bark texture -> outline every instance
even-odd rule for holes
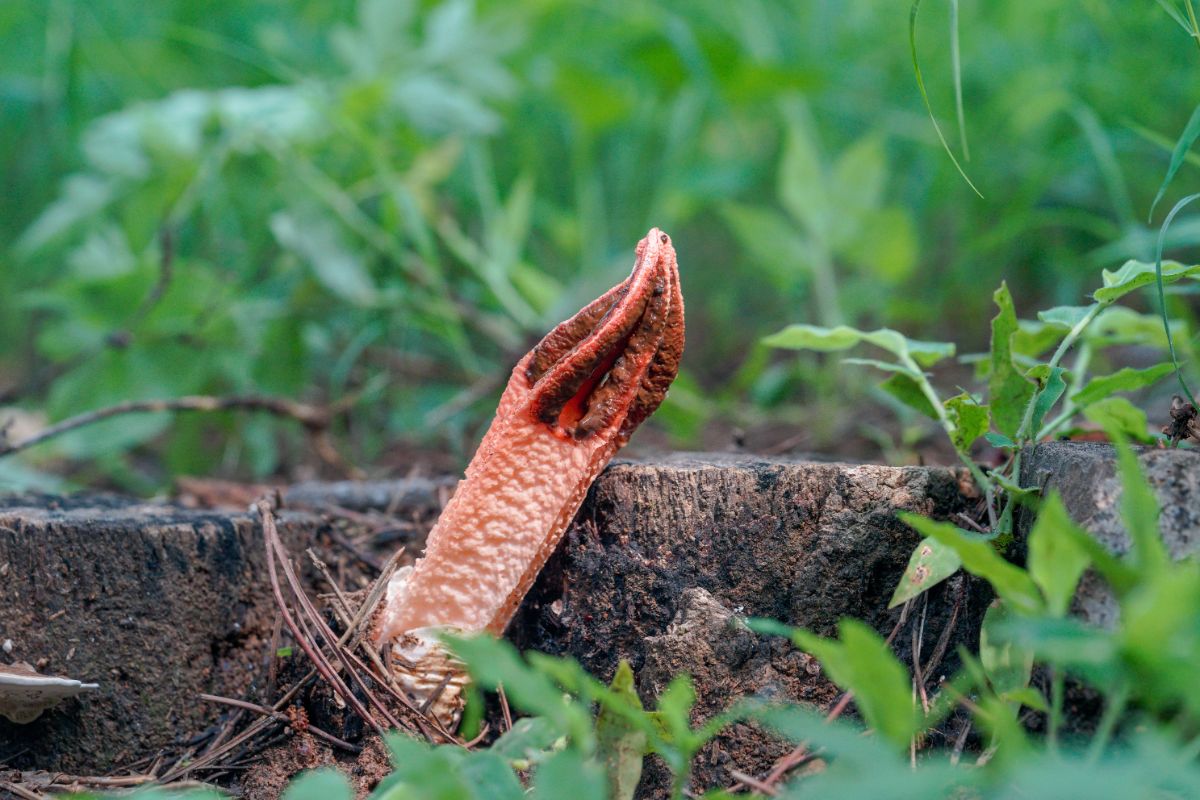
[[[1058,491],[1071,517],[1115,553],[1125,553],[1131,545],[1120,516],[1121,483],[1117,473],[1115,453],[1112,445],[1086,442],[1046,442],[1026,449],[1022,462],[1022,485],[1042,487],[1044,491]],[[1195,501],[1200,494],[1200,451],[1138,448],[1138,461],[1157,497],[1161,511],[1160,532],[1171,556],[1179,558],[1200,551],[1200,505]],[[1104,582],[1090,570],[1082,580],[1073,605],[1074,613],[1089,622],[1099,625],[1112,625],[1118,612],[1115,599]]]
[[[574,656],[602,679],[610,679],[620,658],[632,662],[643,699],[651,704],[673,676],[686,672],[694,676],[698,697],[694,721],[706,719],[745,695],[801,700],[828,707],[838,695],[815,661],[779,638],[757,636],[744,626],[744,617],[762,615],[830,635],[843,615],[866,619],[885,635],[894,629],[900,614],[885,607],[919,537],[895,518],[901,509],[944,519],[973,510],[979,502],[963,469],[881,467],[700,454],[611,465],[593,486],[564,543],[543,572],[507,633],[518,645]],[[9,765],[94,774],[153,753],[154,749],[212,726],[220,710],[197,701],[199,691],[253,699],[263,688],[274,612],[257,521],[245,512],[193,511],[96,495],[88,498],[27,497],[0,501],[0,604],[9,611],[0,623],[0,637],[15,641],[11,659],[48,660],[43,670],[102,683],[99,692],[65,703],[28,727],[0,723],[0,759],[22,752]],[[971,645],[988,598],[977,584],[953,577],[914,605],[894,647],[908,660],[916,648],[933,681],[952,670],[955,644]],[[730,768],[760,776],[790,747],[745,724],[728,729],[696,761],[695,784],[702,787],[731,784]],[[400,486],[297,488],[285,495],[287,504],[368,511],[395,506]],[[325,515],[294,511],[281,514],[281,529],[296,554],[329,524]],[[651,761],[638,794],[644,798],[666,797],[666,770]],[[408,494],[421,519],[445,486],[436,480]]]
[[[0,719],[0,758],[16,755],[13,765],[86,774],[100,773],[174,742],[180,735],[205,729],[219,712],[195,697],[200,691],[239,697],[253,690],[244,678],[261,672],[274,616],[259,529],[250,515],[176,510],[168,507],[124,504],[110,499],[97,506],[70,500],[61,508],[11,506],[0,511],[0,605],[5,609],[0,636],[14,643],[10,657],[38,665],[42,671],[100,683],[99,690],[61,704],[30,724],[18,726]],[[280,528],[294,546],[307,539],[321,523],[311,517],[284,516]]]
[[[826,707],[839,693],[821,674],[819,664],[781,639],[755,635],[742,622],[745,617],[769,617],[828,635],[844,615],[865,619],[886,636],[896,625],[900,612],[887,610],[888,601],[919,537],[896,518],[897,511],[912,511],[944,519],[967,510],[977,501],[965,470],[866,466],[703,454],[645,463],[616,462],[596,481],[565,543],[539,579],[508,634],[524,647],[573,656],[598,677],[609,680],[621,658],[631,661],[644,702],[653,703],[668,681],[680,672],[692,674],[699,695],[693,721],[707,719],[746,694],[806,701]],[[929,663],[945,633],[943,652],[953,653],[955,643],[973,644],[988,598],[978,585],[956,578],[931,591],[927,609],[918,604],[896,647],[907,657],[912,653],[911,635],[923,615],[922,662]],[[706,748],[694,766],[697,787],[731,785],[730,768],[761,777],[790,747],[747,725],[734,725]],[[668,797],[667,775],[661,765],[650,763],[637,794],[639,798]],[[951,667],[948,656],[933,668],[940,675]]]

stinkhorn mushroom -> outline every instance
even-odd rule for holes
[[[424,557],[392,579],[375,632],[399,682],[449,728],[458,724],[466,678],[461,666],[443,649],[437,634],[444,631],[502,633],[567,528],[595,478],[636,429],[659,405],[676,375],[684,344],[684,313],[676,255],[669,236],[654,227],[637,245],[635,265],[629,277],[552,330],[515,366],[491,424],[456,491],[430,533]]]

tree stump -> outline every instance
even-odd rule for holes
[[[573,656],[600,679],[611,679],[620,659],[631,662],[643,701],[651,705],[670,679],[681,672],[692,675],[698,696],[693,722],[704,721],[746,695],[810,702],[827,709],[839,693],[821,674],[820,664],[779,638],[756,636],[741,621],[747,617],[768,617],[830,636],[842,616],[864,619],[886,636],[896,627],[901,612],[886,607],[919,537],[896,518],[897,511],[909,511],[947,520],[979,502],[966,470],[954,468],[898,468],[703,454],[640,463],[616,462],[595,483],[567,538],[536,583],[508,634],[523,647]],[[925,631],[917,644],[927,665],[940,649],[935,676],[951,670],[955,644],[977,645],[978,626],[989,598],[984,588],[959,576],[940,585],[914,604],[896,647],[907,659],[913,650],[912,631]],[[748,725],[733,725],[705,749],[694,765],[696,786],[732,785],[731,769],[761,777],[791,747]],[[656,799],[669,795],[665,768],[650,762],[637,796]]]

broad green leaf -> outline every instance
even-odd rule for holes
[[[855,701],[867,724],[899,749],[905,747],[919,726],[910,690],[909,674],[879,634],[863,622],[844,617],[839,624],[839,640],[826,639],[801,629],[794,629],[791,634],[793,642],[802,649],[818,658],[831,679],[842,688],[855,694]]]
[[[896,373],[911,380],[920,392],[919,386],[915,379],[919,377],[919,373],[903,365],[884,361],[876,359],[847,357],[842,359],[841,363],[850,365],[863,366],[868,366],[886,372]]]
[[[998,471],[994,471],[991,475],[993,482],[1007,493],[1013,499],[1021,503],[1029,503],[1036,500],[1040,494],[1040,490],[1036,487],[1023,487],[1016,481]]]
[[[788,121],[786,136],[778,173],[778,195],[783,206],[804,227],[805,231],[828,248],[831,222],[831,213],[824,171],[821,164],[821,156],[811,121],[806,111],[796,109],[787,115]]]
[[[1033,653],[1028,649],[996,633],[1012,617],[1013,611],[1001,600],[997,600],[990,605],[985,614],[980,634],[979,656],[981,664],[989,682],[998,695],[1023,689],[1029,685],[1033,664]]]
[[[939,419],[936,411],[918,383],[907,374],[898,372],[879,384],[879,388],[891,395],[901,402],[933,420]]]
[[[795,223],[776,210],[729,203],[721,206],[721,215],[736,237],[744,252],[758,264],[773,283],[781,289],[790,289],[811,267],[811,245]]]
[[[1049,713],[1050,707],[1042,693],[1033,687],[1028,686],[1004,692],[1000,696],[1005,702],[1016,703],[1044,713]]]
[[[900,519],[924,535],[932,538],[954,549],[962,560],[963,567],[973,574],[986,579],[1001,598],[1012,604],[1014,610],[1024,613],[1039,613],[1043,607],[1041,595],[1036,585],[1026,572],[1007,561],[997,553],[990,542],[972,536],[948,523],[934,521],[916,514],[902,513]]]
[[[1151,385],[1172,372],[1173,364],[1164,363],[1142,369],[1124,368],[1115,373],[1090,380],[1086,386],[1070,398],[1077,407],[1084,407],[1092,403],[1103,399],[1116,392],[1137,390]]]
[[[1084,332],[1083,338],[1095,347],[1105,347],[1117,345],[1131,344],[1148,347],[1166,347],[1166,340],[1161,318],[1158,314],[1144,314],[1122,305],[1114,305],[1104,309]],[[1186,325],[1180,320],[1174,320],[1171,327],[1173,332],[1182,335],[1186,333]]]
[[[597,754],[609,777],[609,800],[631,800],[641,777],[643,760],[647,745],[647,736],[645,731],[635,726],[625,717],[615,713],[610,707],[602,706],[596,721]],[[632,669],[627,661],[621,659],[610,688],[613,693],[627,701],[631,708],[640,710],[642,706],[634,686]]]
[[[1083,320],[1091,310],[1092,306],[1060,306],[1038,312],[1038,319],[1044,323],[1065,330],[1070,330]]]
[[[689,675],[678,675],[670,681],[659,697],[653,717],[667,741],[676,747],[687,748],[691,736],[691,712],[696,700],[695,690]]]
[[[1027,381],[1013,363],[1011,340],[1018,327],[1015,311],[1007,285],[1003,283],[992,296],[999,310],[991,324],[991,348],[990,355],[991,369],[989,379],[988,398],[993,423],[998,431],[1011,439],[1015,439],[1023,418],[1026,407],[1035,389],[1034,385]]]
[[[515,720],[511,729],[505,733],[491,746],[490,751],[509,760],[536,760],[536,755],[550,748],[563,734],[552,722],[542,717],[525,717]]]
[[[1035,659],[1078,671],[1091,681],[1100,685],[1107,685],[1122,671],[1119,650],[1119,643],[1113,633],[1093,628],[1071,617],[1055,618],[1047,616],[1015,617],[996,627],[995,635],[998,640],[1010,641],[1033,652]]]
[[[1192,145],[1200,135],[1200,106],[1196,106],[1190,118],[1173,149],[1168,169],[1152,203],[1147,220],[1148,224],[1153,218],[1154,210],[1165,194],[1167,189],[1184,160]]]
[[[335,769],[325,768],[304,773],[290,784],[283,795],[283,800],[352,800],[354,794],[346,778]]]
[[[909,212],[903,208],[891,206],[872,211],[866,215],[858,231],[842,248],[844,258],[862,269],[865,273],[891,283],[897,283],[909,277],[917,266],[918,246],[917,235]]]
[[[16,242],[15,249],[18,255],[29,256],[70,231],[83,222],[97,217],[113,200],[117,192],[115,185],[109,180],[86,174],[69,175],[64,181],[61,193],[57,200],[43,210]]]
[[[540,764],[534,772],[533,789],[529,796],[531,800],[607,800],[608,781],[602,767],[591,759],[586,759],[575,749],[567,749],[556,754]]]
[[[1060,399],[1066,390],[1066,383],[1063,378],[1064,368],[1060,367],[1053,367],[1043,381],[1035,400],[1034,411],[1031,422],[1031,432],[1038,432],[1046,415]]]
[[[290,212],[278,212],[270,220],[271,231],[282,246],[295,253],[310,266],[317,281],[336,296],[356,305],[368,306],[378,302],[377,290],[361,255],[352,251],[342,239],[340,230],[329,220],[315,215],[302,220]]]
[[[972,444],[981,436],[987,432],[989,425],[989,410],[987,406],[978,404],[967,392],[948,399],[944,403],[954,427],[952,439],[955,449],[962,453],[968,453]]]
[[[846,350],[864,342],[872,344],[900,357],[911,356],[919,365],[928,366],[954,354],[954,344],[912,340],[893,330],[883,329],[867,332],[844,326],[829,328],[797,323],[763,339],[764,344],[774,347],[799,350],[813,350],[821,352],[832,352]]]
[[[811,709],[795,705],[769,705],[763,704],[750,710],[750,717],[766,727],[795,743],[808,742],[813,743],[837,762],[848,763],[864,770],[895,764],[908,765],[900,759],[896,748],[889,747],[880,737],[864,736],[860,727],[842,719],[827,721]]]
[[[454,653],[465,662],[473,679],[490,691],[502,684],[509,700],[519,708],[547,718],[557,729],[572,736],[577,746],[589,751],[594,743],[590,715],[580,704],[569,701],[547,675],[526,663],[511,644],[485,635],[461,638],[447,634],[444,638]]]
[[[1156,264],[1129,259],[1118,271],[1103,270],[1103,287],[1092,294],[1095,300],[1102,303],[1110,303],[1136,290],[1153,284],[1156,279]],[[1162,274],[1164,283],[1173,283],[1185,278],[1194,278],[1200,275],[1200,265],[1185,265],[1172,261],[1164,261],[1162,265]]]
[[[1083,409],[1083,416],[1106,430],[1118,430],[1125,435],[1141,443],[1147,443],[1155,440],[1148,432],[1148,424],[1145,412],[1135,406],[1123,397],[1110,397],[1093,403]]]
[[[1137,458],[1118,427],[1107,431],[1117,451],[1118,472],[1122,486],[1120,505],[1121,516],[1131,541],[1131,556],[1134,567],[1147,577],[1155,574],[1167,564],[1169,557],[1159,531],[1160,507],[1155,493],[1143,473]]]
[[[381,800],[475,800],[459,769],[467,751],[452,747],[435,747],[402,734],[393,732],[384,736],[394,771],[376,792]]]
[[[456,768],[470,790],[469,800],[523,800],[525,793],[513,770],[503,758],[490,750],[478,750],[469,753]]]
[[[1064,616],[1068,610],[1079,580],[1090,562],[1089,555],[1077,545],[1079,537],[1089,535],[1072,521],[1058,494],[1053,491],[1042,505],[1028,539],[1027,569],[1031,577],[1041,590],[1049,613],[1056,616]]]
[[[985,438],[993,447],[1012,449],[1016,448],[1016,443],[1008,437],[1001,434],[989,432],[985,434]]]
[[[893,608],[922,593],[956,572],[963,563],[954,549],[932,538],[925,538],[917,546],[911,555],[905,571],[897,585],[888,607]]]
[[[1018,320],[1018,330],[1012,336],[1010,342],[1012,352],[1016,357],[1024,356],[1031,359],[1038,357],[1060,342],[1069,330],[1060,326],[1037,321],[1025,320]],[[979,362],[979,368],[984,370],[980,377],[986,377],[990,369],[990,361],[984,360]]]

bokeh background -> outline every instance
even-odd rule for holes
[[[1022,317],[1052,305],[1082,303],[1103,269],[1150,257],[1164,210],[1197,184],[1196,158],[1186,162],[1151,224],[1146,218],[1175,142],[1200,98],[1200,48],[1162,3],[1089,0],[928,0],[914,25],[921,70],[941,132],[982,197],[958,173],[923,106],[910,50],[909,4],[862,0],[633,2],[344,0],[93,2],[38,0],[0,3],[0,408],[13,436],[80,412],[127,400],[197,394],[282,396],[337,409],[332,439],[343,460],[371,474],[460,467],[470,455],[513,363],[545,330],[628,272],[634,244],[652,224],[671,232],[680,255],[690,331],[684,369],[666,404],[637,439],[641,447],[797,449],[897,460],[918,459],[927,428],[829,359],[768,351],[758,340],[793,321],[895,327],[912,336],[955,341],[964,355],[986,347],[992,290],[1007,279]],[[56,489],[70,482],[153,493],[181,474],[292,478],[329,470],[300,425],[265,414],[126,415],[0,462],[0,487]],[[1170,230],[1169,249],[1183,259],[1200,239],[1200,218],[1185,212]],[[969,382],[969,367],[940,379]],[[962,125],[956,112],[956,73],[961,87]]]

